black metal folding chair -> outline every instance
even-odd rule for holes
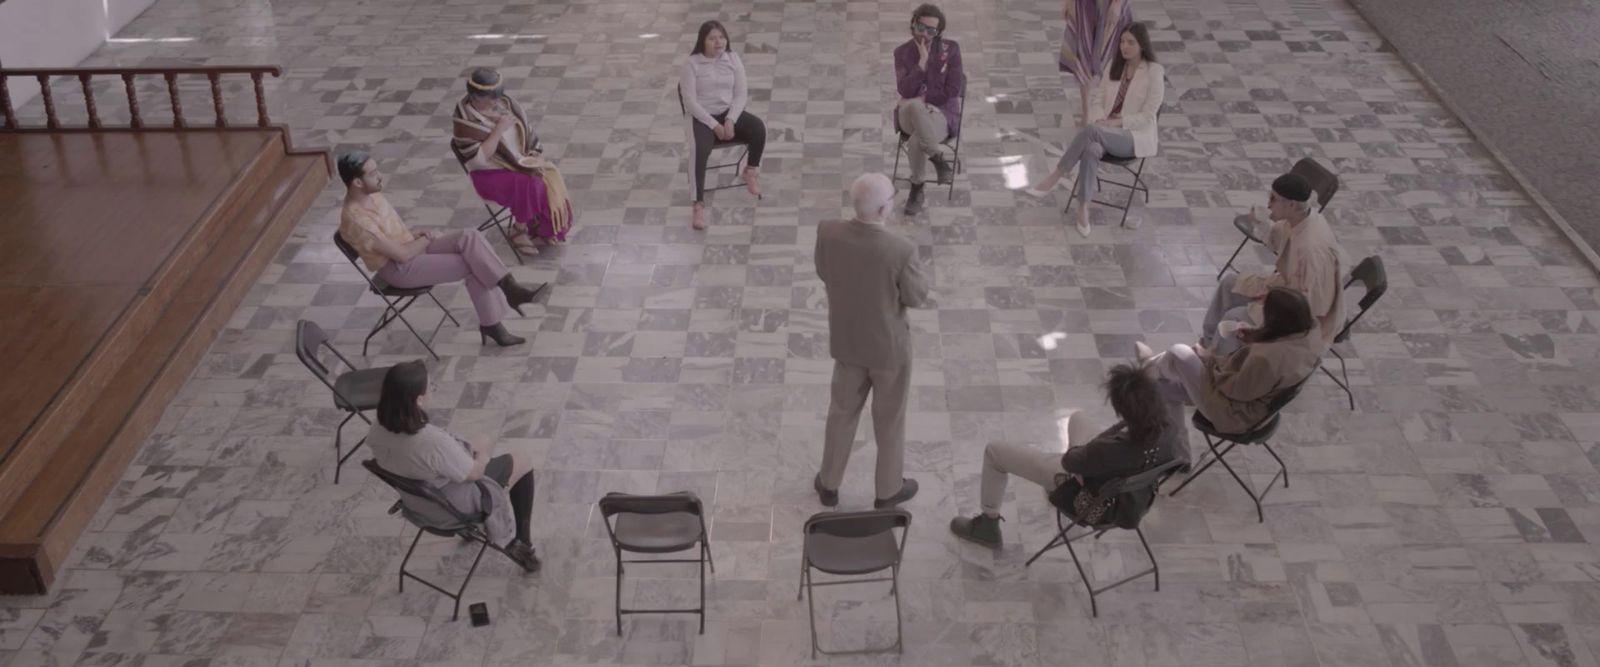
[[[951,161],[952,167],[951,178],[947,181],[933,181],[937,185],[945,185],[949,186],[948,200],[953,200],[955,177],[963,172],[963,163],[961,159],[961,138],[964,133],[964,119],[966,107],[967,77],[963,71],[960,98],[960,110],[958,114],[958,131],[954,136],[946,138],[941,144],[952,149]],[[891,111],[891,126],[896,128],[898,138],[895,150],[895,159],[891,177],[893,181],[909,181],[909,176],[902,178],[898,173],[901,155],[906,154],[907,160],[910,156],[905,147],[911,137],[909,133],[897,126],[897,112]]]
[[[898,585],[898,576],[912,514],[902,508],[887,509],[850,512],[826,512],[813,515],[805,522],[800,588],[797,598],[804,596],[808,601],[813,658],[819,653],[830,655],[845,655],[889,651],[903,652],[903,632]],[[887,581],[891,583],[891,594],[894,599],[897,625],[895,643],[886,647],[839,651],[827,651],[820,648],[816,629],[814,591],[816,586],[865,583]],[[834,575],[859,576],[891,570],[890,577],[813,582],[811,569]],[[901,531],[898,541],[894,535],[895,528]]]
[[[340,481],[342,466],[365,442],[365,435],[347,452],[342,452],[342,430],[351,419],[359,417],[366,424],[372,423],[362,412],[377,409],[384,377],[391,367],[361,369],[356,367],[336,349],[332,346],[326,333],[316,323],[306,320],[298,320],[296,330],[295,348],[298,359],[332,392],[335,407],[348,413],[335,430],[335,484]],[[329,366],[319,358],[319,347],[328,349],[349,370],[334,376]]]
[[[1324,211],[1329,202],[1339,189],[1340,183],[1336,175],[1311,158],[1307,157],[1300,160],[1291,168],[1290,173],[1302,176],[1311,184],[1319,205],[1318,212]],[[1231,268],[1234,261],[1249,242],[1264,243],[1263,239],[1257,238],[1247,215],[1235,217],[1234,224],[1244,237],[1239,245],[1219,272],[1217,278],[1220,279]]]
[[[721,149],[736,148],[740,149],[733,161],[715,164],[708,164],[702,177],[708,181],[703,187],[704,192],[711,192],[744,186],[740,181],[749,151],[749,145],[747,141],[736,137],[730,140],[714,139],[711,149],[713,153]],[[726,184],[714,186],[709,185],[709,176],[713,172],[729,168],[733,169],[733,179]],[[678,99],[682,115],[687,116],[681,86],[677,87]],[[690,117],[689,123],[699,122]],[[692,164],[693,156],[691,155],[691,169],[695,168]]]
[[[335,232],[333,240],[336,246],[367,283],[370,291],[384,301],[386,308],[380,320],[372,327],[363,343],[362,355],[366,357],[371,338],[395,321],[401,321],[436,361],[440,358],[431,346],[431,342],[447,320],[458,328],[460,324],[432,292],[433,286],[413,288],[399,288],[388,285],[375,275],[368,272],[362,264],[357,253],[339,233]],[[443,316],[428,338],[422,337],[415,327],[402,315],[422,296],[427,296],[442,310]]]
[[[1349,382],[1346,360],[1336,347],[1348,341],[1354,325],[1387,291],[1387,276],[1381,257],[1374,255],[1361,260],[1352,272],[1343,289],[1348,289],[1358,283],[1362,284],[1365,293],[1360,300],[1358,312],[1348,320],[1335,338],[1329,350],[1340,362],[1341,371],[1340,376],[1334,376],[1326,366],[1321,366],[1322,372],[1332,379],[1347,395],[1351,411],[1356,408]]]
[[[455,510],[439,490],[423,482],[396,475],[382,468],[373,460],[365,460],[362,465],[372,474],[403,496],[413,497],[417,502],[436,507],[437,513],[451,518],[441,522],[407,506],[404,500],[398,501],[389,509],[389,514],[399,514],[419,529],[401,563],[399,575],[399,589],[403,594],[405,579],[411,578],[452,599],[454,603],[452,621],[458,618],[462,598],[486,550],[492,549],[511,559],[502,547],[491,542],[486,524],[487,515],[470,516]],[[424,533],[444,537],[455,537],[470,543],[478,543],[480,547],[458,589],[452,592],[409,571],[406,567]]]
[[[1281,476],[1284,488],[1288,487],[1288,473],[1286,465],[1269,443],[1281,420],[1281,412],[1296,397],[1315,372],[1284,390],[1269,402],[1267,413],[1244,433],[1222,433],[1197,409],[1193,415],[1191,422],[1204,436],[1210,451],[1206,460],[1184,479],[1182,483],[1168,495],[1175,496],[1214,464],[1220,462],[1239,485],[1252,499],[1258,514],[1258,521],[1265,522],[1261,503]],[[1259,494],[1253,490],[1251,485],[1223,458],[1238,445],[1261,445],[1276,462],[1279,469]],[[1217,446],[1223,443],[1227,446],[1219,451]]]
[[[715,573],[705,522],[702,503],[694,493],[684,492],[661,495],[634,495],[614,492],[606,494],[599,502],[599,508],[616,556],[616,586],[615,601],[617,633],[622,636],[622,615],[648,613],[657,614],[694,613],[700,618],[700,633],[704,635],[705,619],[705,575],[708,564]],[[625,609],[620,605],[625,563],[694,563],[699,565],[700,601],[698,607],[690,609]],[[624,559],[623,553],[660,554],[681,552],[698,548],[697,557],[692,559]]]
[[[479,198],[489,217],[477,226],[478,231],[482,232],[492,228],[497,230],[512,252],[519,265],[524,264],[524,256],[514,243],[511,231],[515,223],[506,206],[495,204]],[[457,160],[458,166],[470,177],[470,173],[465,164]]]
[[[1096,595],[1148,575],[1154,575],[1155,590],[1159,591],[1159,566],[1139,523],[1153,505],[1161,485],[1171,476],[1187,465],[1187,460],[1175,459],[1150,469],[1127,477],[1106,481],[1097,492],[1103,496],[1119,496],[1125,494],[1149,493],[1150,502],[1136,519],[1131,529],[1135,532],[1151,563],[1151,567],[1099,587],[1092,582],[1072,544],[1075,541],[1092,535],[1097,540],[1109,530],[1126,527],[1114,523],[1109,516],[1099,524],[1088,524],[1058,508],[1056,515],[1057,535],[1025,563],[1025,568],[1052,549],[1066,547],[1090,596],[1092,615],[1098,617]],[[1072,529],[1080,526],[1087,529],[1075,536],[1068,535]]]

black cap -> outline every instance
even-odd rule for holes
[[[1312,195],[1312,189],[1310,183],[1303,177],[1293,173],[1283,175],[1274,180],[1271,186],[1273,192],[1285,199],[1300,202],[1306,202],[1310,200]]]

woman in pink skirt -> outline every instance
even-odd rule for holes
[[[561,174],[554,164],[542,156],[537,135],[533,131],[521,106],[505,95],[501,75],[493,68],[477,68],[470,75],[467,94],[456,106],[453,115],[452,151],[468,171],[477,193],[484,199],[508,207],[516,224],[512,243],[521,254],[538,254],[536,242],[548,245],[562,243],[573,221],[573,212]]]

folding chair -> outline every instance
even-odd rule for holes
[[[432,292],[433,286],[413,288],[399,288],[387,285],[377,276],[368,272],[361,263],[358,254],[339,233],[334,233],[334,244],[369,285],[369,290],[385,302],[386,308],[381,318],[370,330],[364,341],[362,354],[366,357],[370,339],[396,320],[405,325],[436,361],[440,358],[431,346],[431,342],[447,320],[459,328],[460,324]],[[423,338],[414,326],[403,317],[403,312],[410,308],[421,296],[427,296],[440,308],[444,315],[428,338]]]
[[[1129,193],[1127,199],[1122,203],[1094,198],[1091,202],[1121,210],[1123,214],[1118,226],[1125,225],[1126,219],[1137,195],[1142,191],[1147,205],[1150,195],[1148,186],[1142,181],[1142,173],[1147,158],[1135,157],[1126,157],[1104,154],[1099,160],[1101,164],[1118,167],[1132,175],[1133,180],[1131,184],[1105,178],[1099,171],[1096,175],[1097,190],[1102,190],[1106,183],[1128,189]],[[1075,177],[1064,213],[1068,212],[1078,193],[1078,184],[1083,175],[1080,169]],[[1163,109],[1157,108],[1158,121]]]
[[[1291,169],[1290,173],[1300,175],[1311,184],[1319,205],[1318,212],[1322,212],[1339,189],[1340,183],[1338,177],[1310,157],[1300,159]],[[1244,236],[1239,245],[1216,277],[1220,279],[1231,267],[1237,257],[1249,242],[1264,243],[1263,239],[1256,238],[1252,224],[1248,215],[1240,215],[1235,218],[1234,225]]]
[[[1220,462],[1245,492],[1251,497],[1258,514],[1258,521],[1265,522],[1261,503],[1281,476],[1285,489],[1288,485],[1288,471],[1282,459],[1273,449],[1269,442],[1280,422],[1281,412],[1297,395],[1315,373],[1313,372],[1272,399],[1268,406],[1267,413],[1244,433],[1229,434],[1221,432],[1200,411],[1196,410],[1191,421],[1205,438],[1209,449],[1208,459],[1186,477],[1182,483],[1168,495],[1175,496],[1214,464]],[[1223,458],[1240,444],[1262,446],[1277,463],[1279,470],[1268,482],[1265,489],[1257,495],[1252,486]],[[1216,446],[1226,442],[1226,447],[1219,451]]]
[[[846,512],[826,512],[813,515],[805,522],[800,588],[797,598],[806,597],[808,601],[813,659],[819,653],[830,655],[846,655],[889,651],[903,652],[903,632],[898,585],[898,576],[912,514],[901,507],[877,510]],[[814,588],[818,586],[874,582],[889,581],[895,605],[897,629],[895,643],[887,647],[839,651],[822,650],[819,645],[815,617]],[[874,574],[887,569],[892,571],[890,577],[813,582],[811,572],[812,568],[828,574],[847,576]],[[897,528],[902,530],[897,541],[892,531]]]
[[[365,435],[347,452],[342,452],[342,430],[351,419],[358,417],[370,426],[371,422],[362,412],[374,409],[378,406],[383,380],[390,367],[358,369],[332,345],[326,333],[316,324],[307,320],[299,320],[296,327],[295,350],[298,358],[333,394],[335,408],[348,412],[335,431],[335,483],[339,483],[342,466],[365,442]],[[322,346],[328,349],[349,370],[333,377],[330,368],[319,359],[319,350]]]
[[[490,216],[476,227],[481,232],[493,228],[497,230],[511,250],[519,265],[524,264],[524,256],[513,242],[511,233],[512,225],[515,224],[506,206],[494,204],[480,197],[480,202]],[[457,164],[470,177],[470,173],[465,164],[458,159]]]
[[[1353,326],[1387,291],[1387,276],[1381,257],[1374,255],[1361,260],[1352,272],[1343,289],[1347,289],[1359,282],[1363,285],[1365,293],[1359,302],[1359,311],[1349,319],[1336,336],[1329,350],[1340,361],[1342,381],[1339,377],[1334,376],[1326,366],[1321,366],[1322,372],[1332,379],[1347,395],[1351,411],[1355,409],[1353,394],[1350,388],[1345,357],[1338,351],[1337,346],[1348,341]]]
[[[703,191],[710,192],[739,187],[743,185],[740,181],[749,151],[748,141],[736,138],[729,140],[714,139],[711,149],[713,153],[720,149],[731,148],[737,148],[741,149],[732,162],[716,164],[708,164],[705,171],[708,175],[714,171],[731,168],[734,170],[732,181],[726,184],[717,186],[703,185]],[[681,115],[687,116],[681,85],[677,89]],[[691,118],[690,123],[699,122]],[[694,168],[691,163],[690,169]]]
[[[963,172],[963,164],[960,157],[961,137],[964,132],[964,119],[966,107],[967,77],[963,71],[960,98],[960,109],[958,115],[958,131],[954,136],[946,138],[941,144],[952,149],[952,174],[949,182],[935,180],[935,185],[949,185],[948,201],[953,199],[955,176]],[[892,173],[892,181],[909,181],[909,177],[902,178],[897,174],[901,156],[904,152],[908,160],[910,156],[905,147],[911,135],[898,126],[898,112],[891,112],[892,123],[898,136]]]
[[[367,460],[362,463],[367,470],[402,496],[389,510],[390,514],[398,514],[419,529],[400,566],[399,589],[403,594],[405,580],[409,577],[452,599],[454,603],[452,622],[458,618],[462,598],[486,550],[492,549],[511,558],[502,547],[491,542],[486,524],[487,515],[470,516],[456,510],[438,489],[423,482],[399,476],[381,468],[374,460]],[[478,543],[480,547],[458,589],[452,592],[409,571],[406,567],[424,533],[445,537],[455,537],[469,543]],[[479,480],[483,483],[495,483],[488,480]]]
[[[1092,615],[1098,617],[1096,595],[1147,575],[1154,575],[1155,590],[1159,592],[1159,566],[1140,526],[1143,517],[1150,509],[1161,485],[1172,475],[1188,464],[1184,459],[1176,459],[1128,477],[1106,481],[1100,488],[1099,495],[1119,496],[1132,493],[1149,493],[1150,502],[1137,517],[1132,518],[1133,526],[1119,525],[1107,515],[1106,520],[1096,525],[1087,524],[1057,507],[1056,520],[1058,528],[1056,536],[1024,564],[1028,567],[1047,552],[1063,546],[1067,548],[1077,570],[1090,596]],[[1151,567],[1097,588],[1090,579],[1071,543],[1091,535],[1097,540],[1105,533],[1115,528],[1133,529],[1151,562]],[[1075,536],[1068,536],[1071,530],[1080,526],[1088,529]]]
[[[704,634],[705,620],[705,574],[708,565],[715,572],[706,529],[702,503],[694,493],[680,492],[663,495],[634,495],[614,492],[606,494],[599,502],[599,508],[614,550],[617,565],[615,603],[618,636],[622,636],[622,615],[628,614],[654,613],[658,614],[693,613],[700,617],[700,634]],[[623,583],[624,563],[694,563],[699,565],[700,601],[698,607],[690,609],[625,609],[621,607],[621,591]],[[661,554],[683,552],[698,547],[698,557],[691,559],[624,559],[623,553]]]

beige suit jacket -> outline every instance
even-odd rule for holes
[[[848,221],[830,221],[819,224],[814,260],[817,272],[825,285],[828,301],[831,354],[836,361],[873,369],[891,369],[909,363],[911,356],[910,330],[906,309],[925,306],[928,296],[928,285],[914,244],[880,225]]]

